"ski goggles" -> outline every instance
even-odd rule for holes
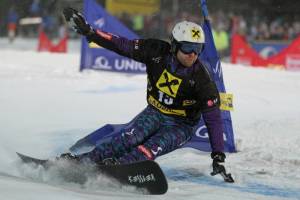
[[[200,54],[202,50],[204,44],[202,43],[198,43],[184,42],[180,42],[179,45],[180,45],[179,47],[180,51],[181,51],[185,54],[189,54],[193,52],[196,54]]]

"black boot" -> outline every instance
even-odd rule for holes
[[[62,154],[58,157],[55,159],[59,160],[72,161],[79,162],[80,160],[78,156],[74,155],[73,155],[70,153],[64,153]]]
[[[103,160],[102,159],[101,163],[97,163],[99,164],[106,165],[120,165],[120,162],[115,158],[107,158]]]

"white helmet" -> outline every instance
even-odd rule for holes
[[[173,29],[172,31],[172,35],[174,39],[178,42],[184,41],[188,42],[197,43],[205,43],[205,36],[203,30],[201,26],[195,23],[186,21],[182,21],[184,22],[177,23]]]
[[[182,21],[182,22],[177,23],[174,27],[172,31],[171,42],[171,51],[175,54],[180,47],[180,43],[184,43],[182,42],[188,43],[192,43],[196,45],[198,44],[202,47],[205,42],[205,35],[203,30],[201,26],[195,23],[186,21]]]

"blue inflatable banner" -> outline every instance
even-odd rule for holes
[[[105,49],[93,43],[89,44],[84,37],[82,38],[81,57],[80,70],[88,69],[103,70],[122,72],[131,73],[145,73],[146,69],[145,65],[143,64],[119,55],[111,51]],[[130,30],[118,20],[114,17],[109,14],[98,4],[93,0],[84,0],[84,13],[86,20],[90,23],[93,28],[98,29],[118,35],[131,39],[135,39],[140,38]]]
[[[226,93],[225,87],[223,81],[223,76],[220,59],[217,52],[214,42],[211,29],[210,23],[208,19],[208,12],[205,0],[201,0],[202,12],[205,18],[203,26],[203,29],[205,33],[205,38],[206,42],[204,46],[204,49],[200,57],[207,65],[211,74],[217,85],[219,92]],[[97,144],[110,138],[115,134],[119,134],[121,130],[125,128],[132,123],[134,119],[132,121],[126,124],[108,124],[104,126],[93,132],[87,136],[76,142],[69,150],[76,154],[85,152],[90,150],[94,148]],[[187,143],[184,147],[189,147],[204,151],[210,152],[211,150],[207,129],[204,124],[203,120],[201,120],[196,131],[192,140]],[[225,143],[225,151],[228,152],[236,152],[236,151],[232,126],[231,116],[229,111],[222,110],[222,116],[224,127],[224,133],[223,135]],[[110,26],[104,31],[113,32],[116,27]],[[98,15],[102,16],[101,12],[103,9],[97,11]],[[86,0],[86,2],[92,2],[92,0]],[[121,31],[120,27],[116,28]],[[93,5],[93,9],[97,8]],[[90,22],[91,19],[86,19]]]

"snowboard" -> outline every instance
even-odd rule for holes
[[[115,179],[122,184],[136,187],[140,189],[147,190],[149,194],[157,195],[166,193],[168,189],[168,184],[165,176],[159,165],[155,161],[148,160],[142,161],[134,163],[129,164],[115,165],[96,165],[96,172],[99,173],[104,174]],[[55,161],[50,160],[46,159],[44,160],[31,157],[17,152],[18,157],[22,160],[23,163],[31,163],[42,166],[46,169],[52,166],[55,166]]]

